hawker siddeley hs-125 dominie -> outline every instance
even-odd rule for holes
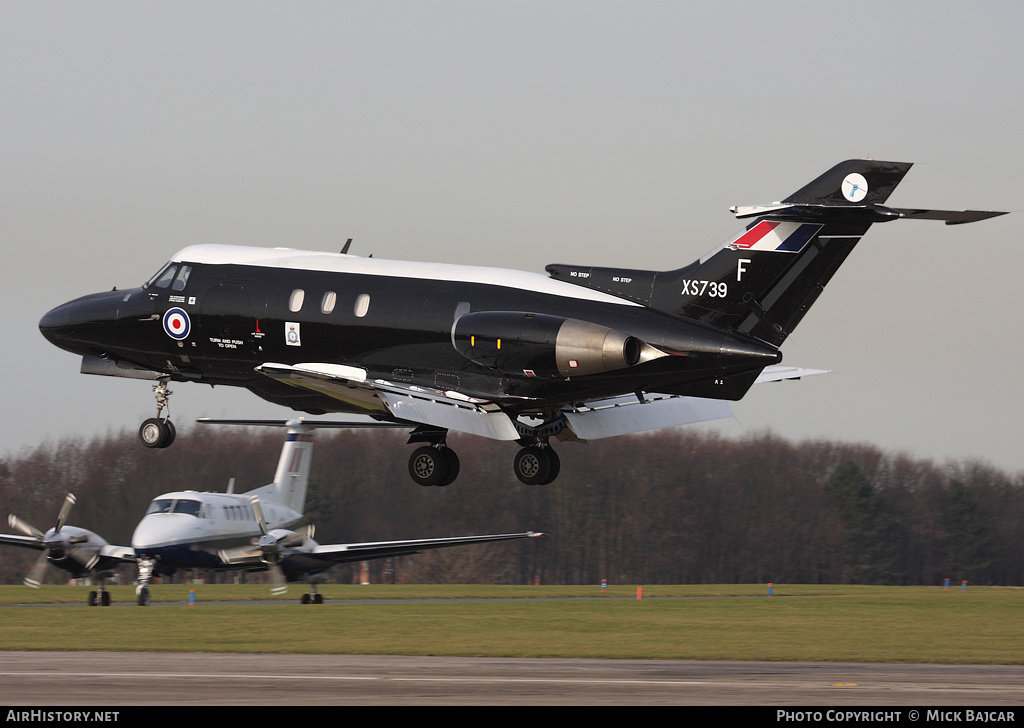
[[[528,485],[551,482],[560,470],[550,439],[589,440],[731,416],[728,400],[739,400],[755,382],[801,377],[810,371],[780,366],[780,347],[871,224],[905,218],[942,220],[949,224],[973,222],[1004,213],[895,208],[884,204],[912,164],[852,159],[839,164],[782,201],[762,206],[732,208],[738,218],[750,221],[746,229],[691,264],[675,270],[658,271],[557,264],[546,266],[547,275],[467,266],[389,261],[340,253],[198,244],[181,250],[142,287],[85,296],[53,309],[39,322],[42,333],[55,345],[83,356],[82,372],[155,380],[158,415],[142,424],[140,436],[149,447],[166,447],[175,436],[166,408],[170,380],[245,387],[266,400],[314,414],[343,411],[409,427],[416,449],[409,460],[410,475],[421,485],[448,485],[459,472],[459,459],[445,443],[449,429],[521,444],[513,464],[517,476]]]

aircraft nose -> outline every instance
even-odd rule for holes
[[[56,307],[44,315],[39,322],[39,329],[43,336],[53,344],[61,348],[66,348],[73,340],[71,327],[69,325],[75,302],[71,301]]]
[[[39,322],[40,331],[47,340],[60,348],[76,353],[84,353],[82,350],[85,345],[101,346],[107,344],[117,322],[118,310],[123,293],[112,291],[82,297],[58,306],[45,314]]]

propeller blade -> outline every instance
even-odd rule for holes
[[[13,514],[10,514],[8,520],[9,526],[13,529],[18,531],[24,535],[34,537],[40,541],[44,539],[44,534],[34,527]]]
[[[95,550],[84,547],[78,547],[71,550],[69,554],[71,558],[82,566],[85,570],[90,571],[93,569],[100,559],[99,555]]]
[[[54,529],[55,534],[59,532],[69,516],[72,509],[76,502],[74,494],[68,493],[63,503],[59,513],[56,525]]]
[[[33,588],[39,588],[45,575],[48,565],[47,552],[43,551],[38,558],[29,573],[22,582],[26,585]]]
[[[266,535],[268,531],[267,530],[266,522],[260,501],[258,496],[252,496],[250,501],[262,535]]]
[[[279,564],[273,563],[269,568],[272,586],[271,591],[273,595],[281,595],[287,592],[288,588],[285,575]]]
[[[218,551],[218,555],[223,563],[230,565],[235,563],[260,559],[262,555],[262,550],[257,547],[248,547],[243,546]]]

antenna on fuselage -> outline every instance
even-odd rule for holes
[[[352,238],[348,238],[341,251],[340,250],[341,254],[348,254],[348,251],[351,244],[353,240]]]
[[[229,480],[226,492],[228,494],[234,494],[235,479],[233,476]]]

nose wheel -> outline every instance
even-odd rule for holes
[[[153,386],[157,405],[157,417],[146,419],[139,428],[139,438],[146,447],[156,449],[166,448],[172,444],[176,436],[176,431],[169,415],[169,397],[172,393],[167,387],[167,380],[161,380],[159,384]],[[166,410],[167,415],[160,416]]]

